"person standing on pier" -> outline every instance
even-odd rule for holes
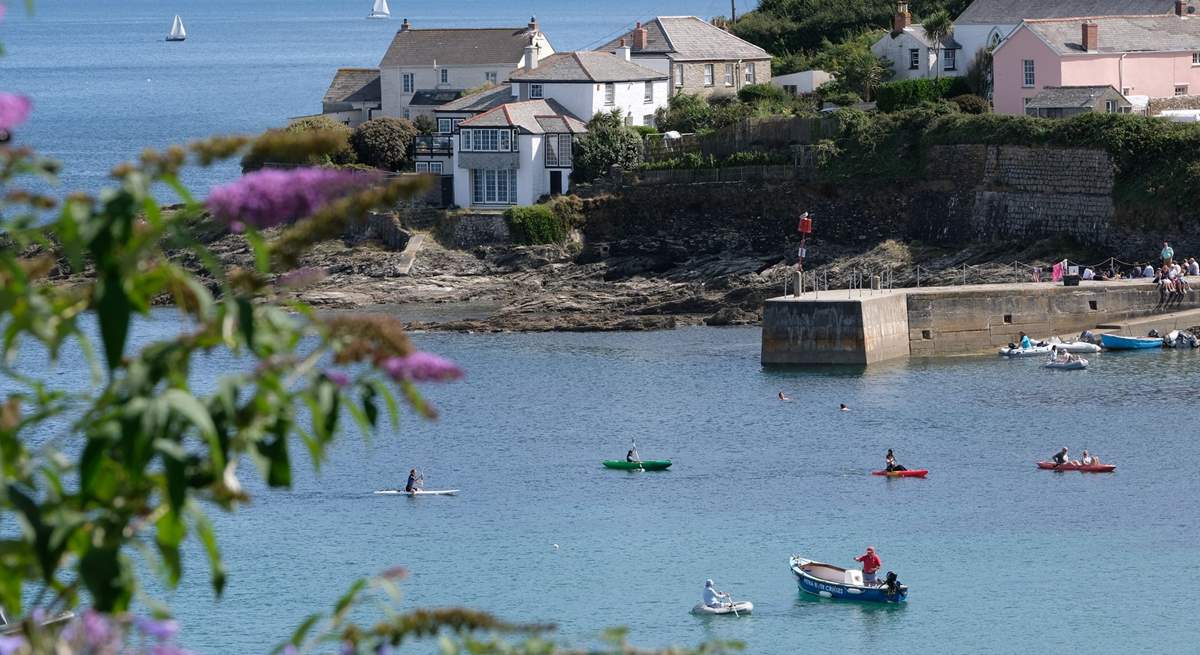
[[[1174,253],[1168,242],[1164,239],[1163,243],[1163,247],[1160,253],[1161,258],[1164,264],[1168,266],[1172,263]]]

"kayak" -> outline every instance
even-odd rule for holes
[[[1088,360],[1083,358],[1079,358],[1073,361],[1051,361],[1045,364],[1043,368],[1065,370],[1079,370],[1086,369],[1089,364]]]
[[[1050,345],[1040,346],[1036,345],[1028,348],[1009,348],[1007,347],[999,349],[999,355],[1007,357],[1025,357],[1037,355],[1045,355],[1050,353],[1052,349]]]
[[[703,603],[699,603],[692,608],[691,613],[699,615],[717,615],[750,614],[753,609],[753,604],[748,601],[739,601],[734,603],[726,603],[719,607],[712,607],[708,606]]]
[[[915,470],[893,471],[883,471],[885,470],[873,471],[871,474],[875,476],[898,477],[906,477],[925,478],[928,473],[928,470],[922,469],[917,469]]]
[[[380,495],[395,495],[418,496],[428,496],[455,495],[460,491],[456,489],[442,490],[426,490],[408,491],[397,489],[387,489],[383,490],[376,490],[373,494]]]
[[[1053,462],[1039,461],[1036,466],[1040,469],[1063,471],[1070,471],[1091,472],[1095,473],[1104,472],[1113,472],[1117,466],[1109,464],[1082,465],[1066,464],[1056,466]]]
[[[610,469],[655,471],[664,470],[670,467],[672,463],[670,460],[645,460],[638,462],[630,462],[623,460],[607,460],[602,462],[603,466]]]
[[[1104,347],[1111,350],[1119,350],[1160,348],[1164,345],[1161,337],[1133,337],[1110,334],[1102,334],[1101,339]]]

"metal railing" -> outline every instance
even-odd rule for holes
[[[419,155],[448,155],[453,153],[453,135],[419,135],[414,138],[413,145],[414,154]]]

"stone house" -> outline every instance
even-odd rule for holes
[[[1124,97],[1139,96],[1154,99],[1190,96],[1200,91],[1200,16],[1195,15],[1195,8],[1179,0],[1175,14],[1160,16],[1118,16],[1024,21],[993,53],[994,107],[998,113],[1024,114],[1026,104],[1046,86],[1114,86]]]
[[[461,96],[464,90],[506,81],[511,72],[525,65],[525,56],[542,58],[555,53],[548,39],[540,30],[536,19],[531,18],[527,26],[518,28],[416,29],[405,19],[379,64],[382,112],[385,116],[412,118],[422,115],[432,116],[433,108]]]
[[[596,113],[619,109],[628,125],[653,125],[656,109],[666,106],[668,98],[668,74],[633,62],[629,45],[622,45],[613,53],[593,51],[559,53],[540,60],[527,57],[525,67],[510,75],[513,97],[519,100],[553,99],[574,115],[589,121]]]
[[[322,100],[322,114],[348,126],[354,128],[364,122],[381,115],[380,70],[372,68],[339,68],[334,77]]]
[[[686,93],[705,97],[734,94],[744,85],[769,83],[771,79],[771,56],[764,50],[694,16],[660,16],[644,24],[638,22],[634,29],[600,47],[599,51],[611,52],[621,47],[622,41],[630,47],[633,62],[668,75],[671,94]]]
[[[1025,106],[1025,115],[1043,118],[1065,118],[1079,114],[1092,112],[1113,113],[1130,113],[1133,104],[1115,88],[1110,85],[1102,86],[1047,86],[1029,99]]]
[[[891,62],[895,80],[962,76],[967,71],[961,57],[962,47],[951,33],[935,43],[928,37],[921,24],[913,24],[907,0],[898,0],[892,30],[873,44],[871,50],[876,57]]]

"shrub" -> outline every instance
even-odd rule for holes
[[[753,104],[761,102],[766,102],[786,104],[791,102],[793,96],[782,88],[771,84],[752,84],[744,87],[738,91],[737,98],[744,103]]]
[[[433,118],[423,114],[413,119],[412,123],[418,134],[427,135],[436,133],[437,129],[437,125]]]
[[[631,126],[633,130],[643,137],[656,135],[660,133],[656,127],[648,125],[641,125],[637,126]]]
[[[559,216],[548,205],[541,204],[521,207],[512,207],[506,210],[504,215],[514,241],[526,245],[560,243],[566,239],[568,228],[565,221]]]
[[[950,98],[950,101],[955,104],[960,112],[968,114],[985,114],[991,112],[991,107],[987,100],[979,96],[971,94],[965,94]]]
[[[934,102],[942,99],[971,93],[966,81],[960,77],[934,79],[913,79],[881,84],[876,91],[877,106],[880,111],[891,112],[916,107],[925,102]]]
[[[367,121],[354,130],[350,138],[350,142],[359,160],[364,164],[391,171],[401,170],[409,159],[410,148],[417,131],[413,123],[403,118],[384,117]]]
[[[614,164],[626,170],[635,169],[642,161],[642,135],[623,124],[621,110],[617,109],[610,112],[601,112],[596,114],[588,124],[588,132],[579,138],[575,146],[574,159],[574,175],[577,181],[589,182],[605,174]]]
[[[352,132],[349,127],[327,116],[312,116],[293,121],[286,128],[269,130],[255,140],[241,160],[241,166],[244,173],[260,169],[269,164],[317,166],[350,164],[357,161],[355,154],[348,141]],[[298,134],[312,135],[314,142],[321,141],[322,148],[298,147],[288,138]]]

